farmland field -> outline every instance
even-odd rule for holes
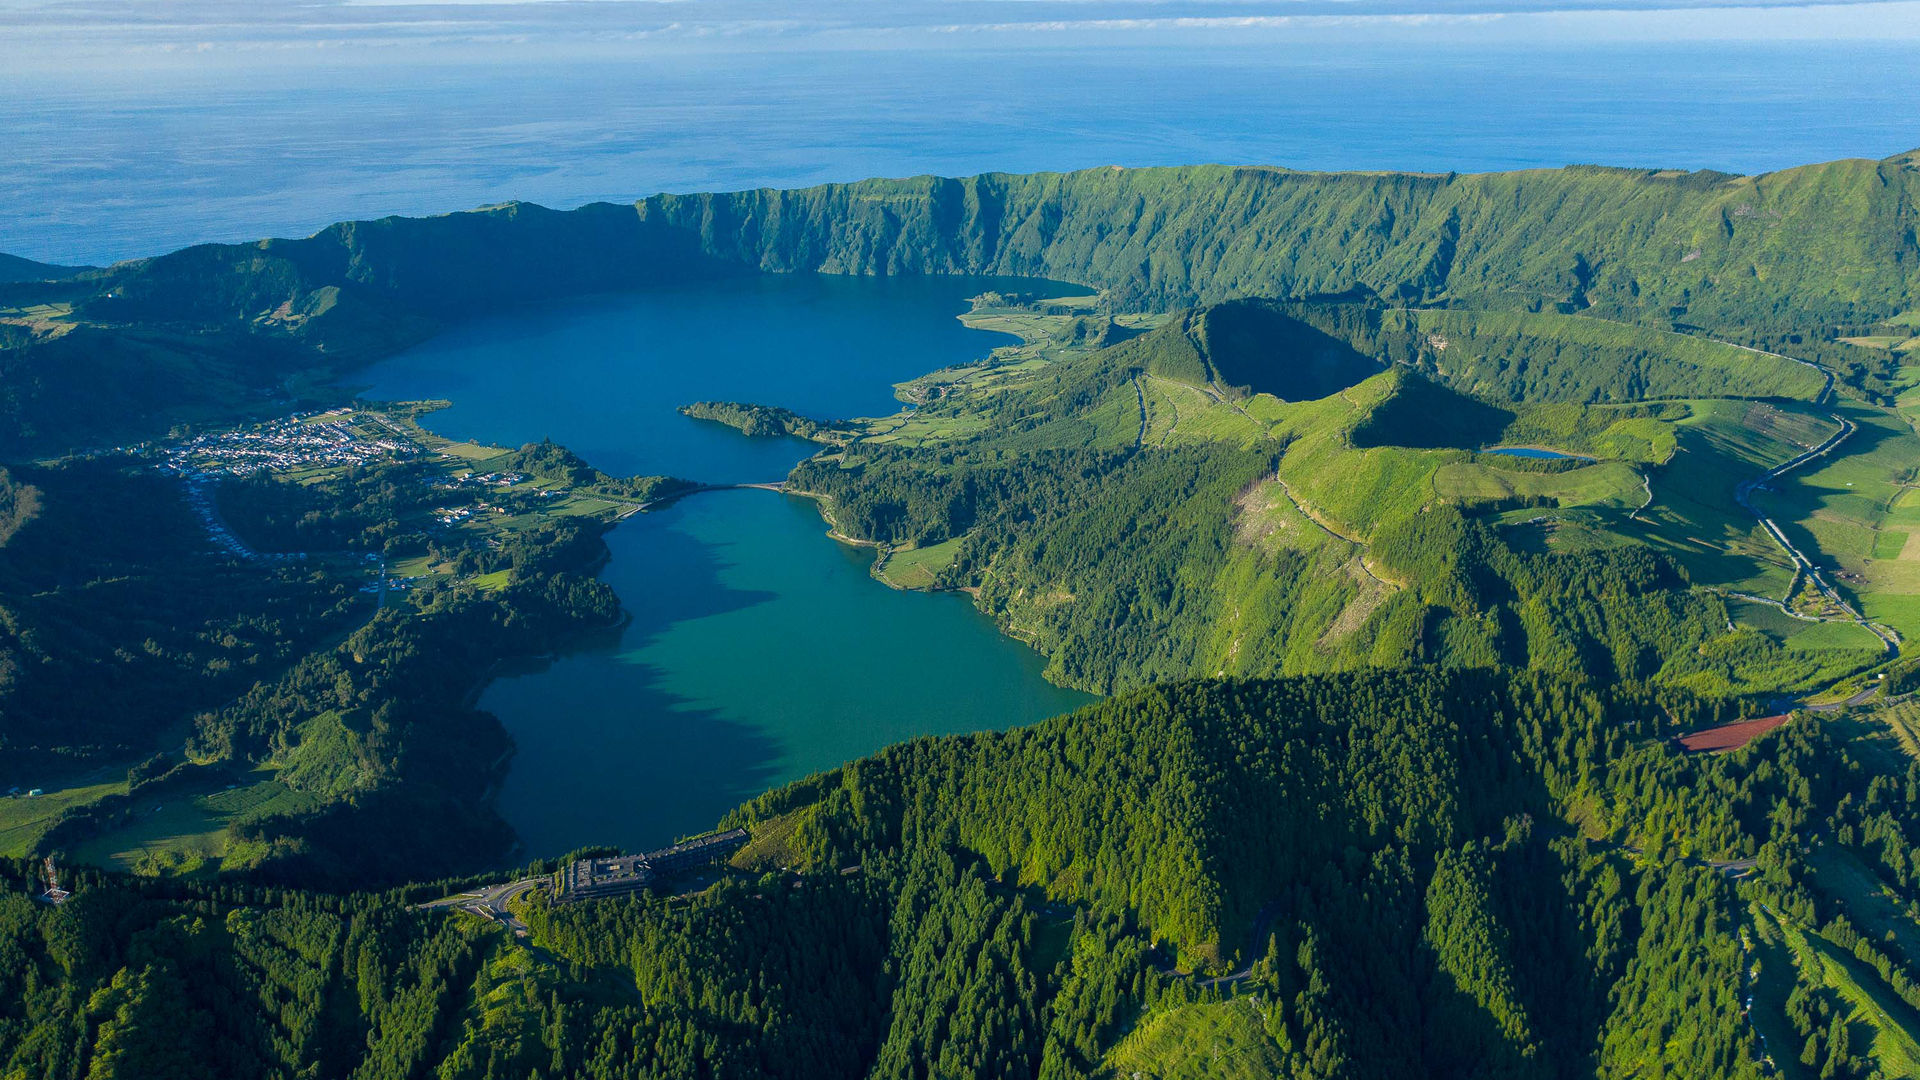
[[[81,842],[74,854],[79,861],[124,869],[189,871],[214,864],[228,854],[227,826],[233,822],[279,813],[311,809],[321,801],[315,796],[292,790],[276,779],[263,779],[251,784],[197,794],[175,793],[155,797],[153,805],[139,807],[130,823]]]
[[[958,537],[923,548],[911,548],[893,551],[887,555],[879,570],[881,579],[896,587],[906,589],[924,589],[932,587],[939,573],[952,563],[959,551],[964,538]]]
[[[1844,401],[1833,408],[1857,426],[1838,454],[1816,461],[1755,496],[1756,505],[1773,514],[1793,541],[1834,572],[1834,584],[1853,599],[1867,618],[1890,625],[1908,637],[1920,636],[1920,546],[1911,542],[1920,531],[1920,499],[1913,485],[1920,476],[1920,440],[1902,413]]]
[[[77,785],[56,790],[37,796],[17,795],[0,800],[0,857],[21,857],[30,850],[48,824],[65,809],[88,804],[109,795],[124,793],[127,789],[126,780]]]
[[[1791,579],[1790,560],[1735,498],[1737,487],[1824,440],[1838,429],[1829,419],[1804,407],[1724,400],[1692,402],[1693,413],[1678,429],[1679,448],[1669,463],[1655,470],[1650,478],[1653,498],[1635,532],[1650,546],[1678,558],[1694,582],[1780,597]]]

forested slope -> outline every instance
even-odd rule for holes
[[[441,503],[440,478],[398,459],[292,484],[270,479],[221,484],[219,514],[262,543],[321,551],[365,574],[368,553],[453,568],[400,603],[354,600],[342,578],[212,553],[180,489],[113,456],[9,467],[0,479],[0,742],[12,768],[146,751],[170,720],[198,765],[161,753],[127,771],[125,790],[38,822],[30,850],[58,854],[127,821],[170,781],[265,772],[298,799],[225,826],[224,876],[128,878],[66,867],[67,904],[37,903],[39,864],[0,865],[0,1076],[1077,1078],[1189,1074],[1223,1061],[1209,1029],[1265,1074],[1298,1077],[1759,1077],[1767,1054],[1790,1076],[1863,1078],[1918,1069],[1920,769],[1854,719],[1801,717],[1736,754],[1684,756],[1668,739],[1882,662],[1838,635],[1809,650],[1743,622],[1646,529],[1655,469],[1681,456],[1708,463],[1688,484],[1727,491],[1821,439],[1822,372],[1692,332],[1758,342],[1891,318],[1915,309],[1917,161],[1911,155],[1749,177],[1589,168],[1488,175],[1320,174],[1219,166],[895,181],[648,200],[560,212],[519,204],[436,218],[340,223],[308,239],[208,246],[47,282],[0,284],[0,460],[93,445],[259,408],[280,394],[501,303],[746,272],[1003,273],[1074,279],[1104,290],[1097,307],[1058,316],[1048,346],[915,380],[912,409],[873,428],[846,423],[790,479],[848,535],[943,558],[922,567],[1048,655],[1051,678],[1122,697],[1021,731],[914,741],[766,795],[731,815],[754,840],[715,887],[678,897],[521,906],[535,949],[452,914],[407,909],[431,888],[384,895],[277,891],[283,882],[344,890],[463,872],[500,856],[511,838],[489,802],[512,745],[471,696],[501,657],[545,654],[620,615],[596,568],[603,524],[544,519],[507,538],[406,526]],[[529,445],[498,468],[619,483],[641,501],[666,481],[613,482],[551,444]],[[765,406],[709,402],[691,411],[751,430],[801,430],[810,420]],[[1690,429],[1738,413],[1752,457],[1709,458]],[[1757,527],[1738,504],[1724,522],[1675,512],[1664,526],[1687,539]],[[1580,457],[1527,462],[1489,452],[1537,442]]]
[[[1290,1077],[1759,1077],[1760,1026],[1808,1041],[1815,1075],[1861,1076],[1885,1063],[1873,1021],[1827,1022],[1841,1001],[1810,972],[1766,968],[1768,995],[1750,1019],[1742,1010],[1760,915],[1808,942],[1860,956],[1861,984],[1897,1009],[1918,998],[1904,937],[1869,942],[1851,927],[1876,915],[1824,869],[1840,853],[1870,879],[1910,885],[1916,776],[1868,778],[1864,745],[1808,720],[1728,758],[1683,757],[1657,736],[1714,716],[1701,702],[1547,678],[1429,671],[1269,681],[1186,682],[1129,695],[1023,731],[921,740],[766,796],[735,815],[763,838],[722,885],[694,897],[525,906],[537,950],[462,916],[401,910],[407,895],[326,897],[238,886],[69,874],[76,896],[58,909],[27,900],[29,866],[7,864],[0,905],[0,1060],[16,1076],[706,1077],[1124,1077],[1147,1034],[1190,1023],[1231,1026],[1239,1053]],[[1204,1044],[1158,1048],[1167,1074],[1195,1075],[1211,1054]],[[1746,856],[1759,870],[1736,882],[1700,861]],[[1215,984],[1190,973],[1216,956],[1235,976]],[[1851,1045],[1828,1036],[1856,1023]]]
[[[1637,471],[1670,458],[1687,404],[1643,401],[1654,394],[1813,398],[1825,390],[1824,375],[1805,365],[1695,338],[1572,316],[1241,300],[1180,313],[1149,332],[1108,348],[1039,346],[975,377],[932,380],[910,423],[818,456],[793,471],[793,488],[823,497],[840,532],[889,546],[954,548],[935,584],[965,590],[1006,629],[1050,656],[1049,678],[1101,693],[1197,674],[1273,675],[1421,663],[1516,666],[1687,685],[1710,695],[1810,689],[1878,660],[1870,642],[1813,655],[1734,624],[1721,597],[1694,588],[1682,566],[1633,539],[1650,481]],[[1592,543],[1527,545],[1508,525],[1573,518],[1608,531]],[[1541,441],[1609,459],[1527,460],[1480,453],[1503,442]]]

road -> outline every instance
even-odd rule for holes
[[[647,512],[667,505],[685,497],[703,492],[720,490],[751,489],[783,492],[787,490],[787,481],[726,484],[704,484],[681,489],[667,495],[632,505],[617,515],[616,520],[623,520],[638,513]]]
[[[1647,519],[1641,516],[1650,508],[1654,500],[1654,496],[1651,490],[1650,475],[1642,471],[1641,476],[1643,484],[1644,499],[1641,505],[1629,513],[1629,518],[1647,525]]]
[[[1276,473],[1271,480],[1278,485],[1294,508],[1306,519],[1331,537],[1355,548],[1355,562],[1366,576],[1387,589],[1397,590],[1399,586],[1383,579],[1373,572],[1365,557],[1367,549],[1366,545],[1337,531],[1291,492],[1290,485]]]
[[[1201,981],[1198,985],[1205,987],[1228,985],[1242,981],[1251,977],[1255,963],[1265,957],[1269,929],[1281,910],[1280,901],[1269,901],[1256,914],[1251,931],[1243,965],[1239,969],[1214,978]]]
[[[1805,573],[1818,591],[1856,623],[1875,635],[1882,642],[1891,658],[1899,656],[1898,639],[1893,633],[1869,622],[1829,584],[1816,565],[1792,543],[1777,523],[1750,504],[1749,495],[1754,489],[1829,453],[1855,431],[1855,424],[1837,414],[1827,414],[1841,427],[1837,433],[1820,444],[1757,478],[1740,484],[1735,491],[1736,502],[1758,519],[1764,528],[1795,564],[1796,574]],[[1835,380],[1833,372],[1822,366],[1806,360],[1714,338],[1706,338],[1715,343],[1755,354],[1789,361],[1811,369],[1823,376],[1823,385],[1811,402],[1815,407],[1828,403],[1834,394]],[[1650,483],[1647,488],[1648,502],[1640,508],[1645,511],[1652,501]],[[1787,599],[1791,600],[1791,584]],[[1779,605],[1787,611],[1784,601]]]
[[[1879,683],[1873,683],[1848,698],[1841,701],[1803,706],[1808,712],[1828,712],[1863,704],[1873,697],[1880,688]]]
[[[1823,376],[1824,382],[1821,390],[1811,402],[1817,406],[1825,403],[1832,395],[1834,384],[1834,377],[1831,371],[1819,365],[1802,359],[1713,338],[1706,338],[1715,343],[1756,354],[1786,360],[1810,368]]]
[[[502,924],[516,937],[526,938],[530,931],[511,911],[509,906],[512,901],[535,889],[552,886],[552,878],[549,874],[499,884],[417,905],[420,910],[456,908]]]
[[[1725,860],[1702,859],[1695,856],[1689,856],[1684,861],[1716,870],[1726,876],[1736,878],[1743,877],[1757,868],[1757,858],[1748,858]],[[1640,847],[1629,844],[1620,844],[1618,849],[1637,860],[1642,857],[1643,851]]]
[[[1839,425],[1839,430],[1823,442],[1754,479],[1739,484],[1735,490],[1736,503],[1755,516],[1767,533],[1787,554],[1794,564],[1796,580],[1803,573],[1818,593],[1855,623],[1871,633],[1882,642],[1891,658],[1899,655],[1898,640],[1894,634],[1868,621],[1828,582],[1818,566],[1792,542],[1776,522],[1752,504],[1749,496],[1758,488],[1830,453],[1856,431],[1856,424],[1837,414],[1829,414],[1829,418]],[[1828,382],[1817,401],[1825,398],[1831,390],[1832,373],[1826,373]],[[1791,600],[1792,588],[1790,583],[1786,600]]]

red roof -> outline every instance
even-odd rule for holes
[[[1698,731],[1679,737],[1677,741],[1682,749],[1688,752],[1723,752],[1743,747],[1756,738],[1785,724],[1790,718],[1789,713],[1727,724]]]

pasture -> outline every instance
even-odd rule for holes
[[[955,537],[927,547],[896,549],[890,552],[876,566],[876,576],[885,583],[899,589],[920,590],[933,588],[939,574],[949,566],[957,556],[965,538]]]
[[[294,790],[270,776],[250,784],[198,793],[176,792],[155,797],[152,805],[141,805],[127,824],[86,840],[73,853],[78,861],[122,870],[185,872],[216,868],[229,851],[228,825],[273,814],[311,809],[321,802],[317,796]]]
[[[1811,409],[1760,402],[1710,400],[1692,402],[1692,414],[1677,427],[1678,448],[1672,458],[1649,475],[1654,500],[1627,531],[1655,549],[1678,558],[1695,583],[1778,597],[1783,595],[1792,576],[1790,559],[1735,498],[1738,487],[1822,441],[1838,429],[1832,422]]]
[[[1920,542],[1920,492],[1913,486],[1920,477],[1920,440],[1903,414],[1854,402],[1840,402],[1834,409],[1857,426],[1838,452],[1780,480],[1772,490],[1755,495],[1755,503],[1776,517],[1790,538],[1832,573],[1833,583],[1849,595],[1867,618],[1890,625],[1909,638],[1920,635]]]
[[[104,782],[80,783],[50,790],[38,796],[22,794],[0,798],[0,857],[16,858],[25,856],[56,817],[69,808],[86,805],[106,796],[126,793],[128,786],[124,778]]]

